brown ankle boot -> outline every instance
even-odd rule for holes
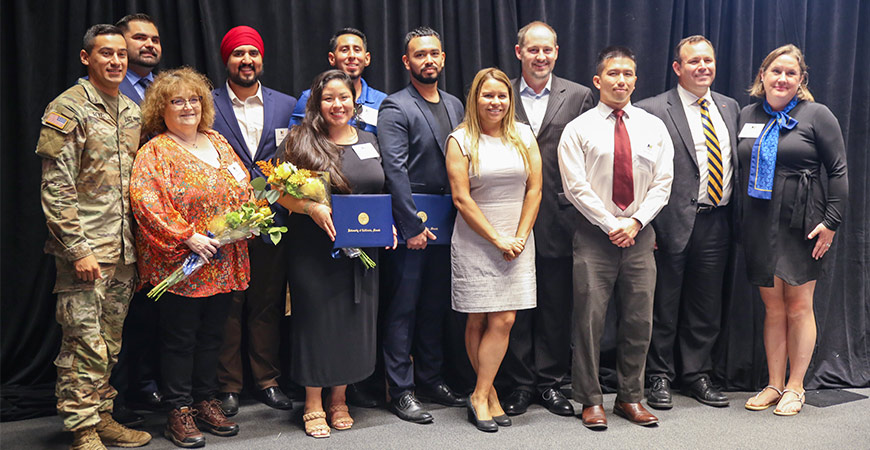
[[[105,447],[96,431],[96,426],[92,426],[83,429],[75,430],[73,442],[71,446],[71,450],[106,450],[106,447]]]
[[[187,448],[203,447],[205,444],[205,438],[197,427],[194,418],[196,412],[189,407],[185,406],[180,408],[170,410],[168,414],[167,423],[164,430],[164,436],[175,444],[180,447]]]
[[[193,404],[193,408],[197,410],[196,421],[203,429],[219,436],[235,436],[239,431],[239,426],[235,423],[228,420],[220,408],[220,402],[215,399],[205,401]]]
[[[152,437],[149,433],[128,428],[116,422],[110,412],[100,412],[99,415],[101,420],[95,427],[96,431],[104,445],[109,446],[131,448],[144,446],[150,441]]]

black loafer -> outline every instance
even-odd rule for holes
[[[152,411],[161,411],[164,407],[162,400],[162,394],[158,391],[153,391],[149,392],[142,392],[136,395],[129,395],[127,401],[130,406],[135,409],[142,409]]]
[[[423,424],[432,422],[434,418],[429,412],[425,410],[419,400],[410,392],[406,392],[401,395],[390,402],[389,409],[401,419],[410,422]]]
[[[262,390],[259,395],[262,402],[270,407],[281,410],[288,410],[292,408],[292,402],[281,390],[278,386],[273,386]]]
[[[673,408],[673,403],[670,382],[667,378],[659,376],[653,376],[649,379],[651,383],[647,397],[647,402],[650,407],[663,410]]]
[[[441,383],[434,386],[428,387],[421,387],[416,390],[416,395],[421,401],[438,403],[439,404],[450,407],[459,407],[465,405],[466,397],[460,395],[455,392],[445,383]]]
[[[508,416],[514,416],[522,414],[526,412],[531,402],[532,396],[531,392],[526,390],[519,389],[512,392],[502,403],[502,407]]]
[[[374,408],[378,406],[379,402],[374,396],[365,391],[362,387],[355,384],[348,384],[346,391],[346,398],[347,404],[358,407],[367,408]]]
[[[493,419],[485,420],[480,420],[477,416],[474,406],[472,405],[470,397],[466,401],[467,413],[469,422],[476,426],[478,430],[486,432],[497,432],[499,427],[497,423]]]
[[[145,418],[141,415],[130,409],[125,406],[115,406],[111,415],[113,419],[120,424],[130,428],[138,427],[144,424]]]
[[[701,403],[716,407],[725,407],[729,405],[729,398],[713,386],[708,376],[703,375],[686,388],[686,394],[693,397]]]
[[[239,412],[239,394],[232,392],[220,392],[216,397],[220,402],[220,408],[226,417],[231,417],[235,415]]]
[[[547,408],[551,413],[562,416],[574,416],[574,410],[569,400],[558,390],[551,388],[546,390],[542,393],[540,398],[541,404]]]

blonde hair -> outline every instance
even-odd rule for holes
[[[479,174],[479,167],[478,146],[481,133],[482,134],[477,103],[484,83],[488,80],[493,79],[504,84],[508,89],[510,103],[507,112],[501,121],[500,128],[502,141],[510,146],[516,148],[522,159],[526,172],[529,172],[529,150],[520,137],[515,120],[515,94],[509,79],[505,73],[496,68],[487,68],[481,70],[476,74],[468,94],[464,121],[459,125],[458,129],[465,129],[468,137],[469,146],[467,150],[471,165],[473,175]]]
[[[784,55],[788,55],[794,57],[798,62],[801,72],[801,81],[797,91],[797,97],[802,100],[814,101],[814,97],[810,92],[808,88],[808,70],[803,53],[798,47],[792,44],[788,44],[777,48],[768,54],[762,62],[754,81],[747,92],[753,97],[764,98],[765,94],[762,78],[764,73],[777,58]]]
[[[166,131],[167,129],[163,115],[168,104],[171,99],[178,96],[182,90],[188,89],[201,98],[201,119],[198,126],[198,131],[207,131],[212,127],[215,116],[215,111],[211,93],[211,83],[204,75],[187,66],[165,71],[156,76],[153,82],[146,90],[144,100],[141,106],[142,126],[141,136],[146,139]]]

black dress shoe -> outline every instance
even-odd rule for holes
[[[133,409],[142,409],[152,411],[159,411],[164,409],[161,392],[157,391],[152,391],[148,392],[141,392],[135,395],[128,395],[127,402]]]
[[[574,415],[574,410],[569,400],[557,389],[550,388],[543,392],[540,398],[541,404],[547,408],[552,413],[562,416],[570,416]]]
[[[651,384],[647,398],[648,405],[656,409],[671,409],[673,406],[672,394],[671,392],[670,381],[666,378],[658,376],[654,376],[649,379]]]
[[[115,421],[127,427],[134,428],[143,425],[146,419],[141,415],[130,409],[125,406],[115,406],[111,415]]]
[[[396,398],[392,399],[389,406],[390,410],[403,420],[415,423],[429,423],[434,420],[433,416],[427,411],[423,407],[419,400],[411,392],[406,392]]]
[[[287,410],[292,408],[292,402],[281,390],[278,386],[273,386],[262,390],[259,395],[260,398],[263,403],[273,408],[283,410]]]
[[[468,417],[469,422],[475,425],[478,430],[486,432],[498,432],[498,424],[492,419],[486,420],[482,420],[478,419],[476,412],[469,396],[466,400],[466,404]]]
[[[231,417],[235,415],[239,412],[239,394],[232,392],[221,392],[217,394],[216,399],[220,401],[220,408],[226,417]]]
[[[447,384],[442,383],[437,385],[425,388],[421,387],[416,390],[416,394],[419,399],[425,402],[432,402],[451,407],[457,407],[465,405],[466,397],[461,396],[453,391]]]
[[[729,405],[729,398],[713,386],[708,376],[703,375],[699,378],[687,388],[686,393],[700,402],[711,406],[720,407],[725,407]]]
[[[349,405],[365,408],[374,408],[378,406],[379,402],[375,397],[356,384],[348,384],[346,391],[346,400]]]
[[[508,416],[513,416],[522,414],[526,412],[531,402],[532,396],[531,392],[526,390],[519,389],[512,392],[502,403],[502,407]]]

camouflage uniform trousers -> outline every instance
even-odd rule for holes
[[[91,282],[84,282],[77,279],[71,262],[57,258],[57,282],[54,291],[58,293],[56,312],[56,319],[62,328],[63,336],[59,354],[55,360],[58,376],[56,384],[57,409],[66,430],[73,431],[95,425],[100,421],[98,412],[111,412],[117,392],[109,383],[110,372],[117,360],[121,345],[122,329],[137,279],[136,264],[100,264],[102,279]]]

